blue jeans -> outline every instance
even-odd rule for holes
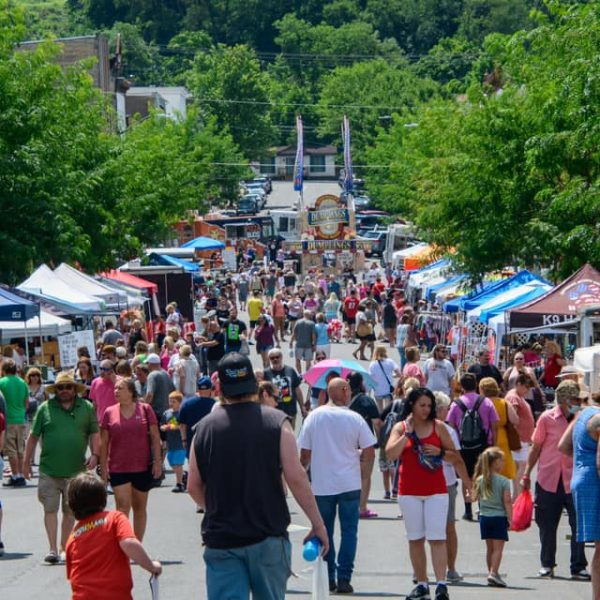
[[[269,537],[259,543],[234,549],[223,549],[205,548],[204,559],[206,565],[207,595],[208,600],[249,600],[251,592],[253,597],[263,600],[284,600],[288,578],[291,573],[291,543],[284,537]]]
[[[400,363],[400,369],[404,369],[403,368],[407,361],[406,359],[405,348],[403,347],[397,347],[398,353],[399,351]]]
[[[327,530],[329,539],[329,553],[324,557],[328,566],[328,575],[331,582],[336,581],[336,570],[338,580],[342,579],[350,581],[352,575],[357,546],[357,536],[359,517],[360,489],[335,495],[321,496],[316,496],[316,501]],[[340,548],[336,567],[336,553],[333,536],[336,510],[339,516],[341,533]]]

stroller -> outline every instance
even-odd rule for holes
[[[341,343],[342,339],[342,334],[343,326],[340,320],[334,319],[329,322],[328,327],[328,334],[330,342]]]

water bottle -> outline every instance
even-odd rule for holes
[[[303,552],[303,557],[305,561],[311,562],[317,559],[321,551],[321,543],[318,537],[313,537],[308,540],[304,545]]]

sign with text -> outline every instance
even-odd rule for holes
[[[337,224],[342,223],[346,224],[349,223],[349,213],[347,209],[343,208],[331,208],[329,209],[312,211],[308,213],[308,224],[311,226],[315,226],[323,224]]]
[[[77,361],[77,347],[87,346],[90,356],[95,356],[95,347],[94,334],[92,330],[85,330],[72,332],[68,334],[58,336],[59,351],[61,367],[71,367],[76,365]]]
[[[358,250],[370,251],[371,247],[371,242],[362,240],[337,240],[311,240],[288,242],[283,243],[284,250],[306,253],[313,252],[322,252],[326,251],[343,252],[355,252]]]

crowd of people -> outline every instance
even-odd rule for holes
[[[492,362],[490,352],[482,347],[475,364],[464,370],[454,363],[443,340],[417,326],[418,309],[407,304],[401,276],[372,263],[359,282],[350,269],[342,277],[315,272],[303,277],[286,271],[256,267],[199,284],[194,315],[186,320],[173,302],[153,324],[152,335],[135,319],[127,329],[108,319],[95,349],[80,348],[75,368],[59,372],[52,383],[44,385],[39,368],[22,369],[12,357],[2,360],[0,384],[0,446],[9,463],[4,488],[22,488],[38,468],[37,495],[43,509],[48,548],[44,561],[54,565],[65,560],[74,598],[92,598],[84,555],[112,548],[112,565],[94,575],[118,571],[114,593],[131,594],[130,558],[157,576],[163,568],[143,550],[149,491],[163,483],[167,464],[175,475],[174,494],[189,493],[202,517],[208,598],[283,598],[291,568],[287,495],[290,491],[312,525],[305,539],[318,538],[327,567],[330,592],[352,593],[359,520],[379,517],[368,505],[375,464],[381,473],[385,500],[397,501],[406,532],[415,588],[407,595],[408,600],[449,599],[449,586],[464,579],[457,569],[459,547],[456,523],[461,489],[465,521],[478,522],[486,553],[488,586],[506,587],[499,569],[511,524],[513,501],[535,481],[535,518],[540,538],[540,578],[555,577],[558,522],[566,509],[571,530],[570,578],[591,581],[595,600],[600,600],[600,518],[595,506],[600,488],[600,394],[589,394],[577,372],[562,359],[559,345],[548,339],[544,364],[524,359],[531,346],[518,350],[503,374]],[[305,385],[305,376],[344,343],[351,344],[355,367],[346,373],[334,368],[325,374],[323,385]],[[428,580],[426,542],[430,549],[435,588],[432,594]],[[589,574],[584,548],[586,542],[596,543]],[[116,512],[106,511],[106,491],[114,495]],[[338,519],[341,535],[338,549],[332,536]],[[251,363],[253,345],[258,368]]]

